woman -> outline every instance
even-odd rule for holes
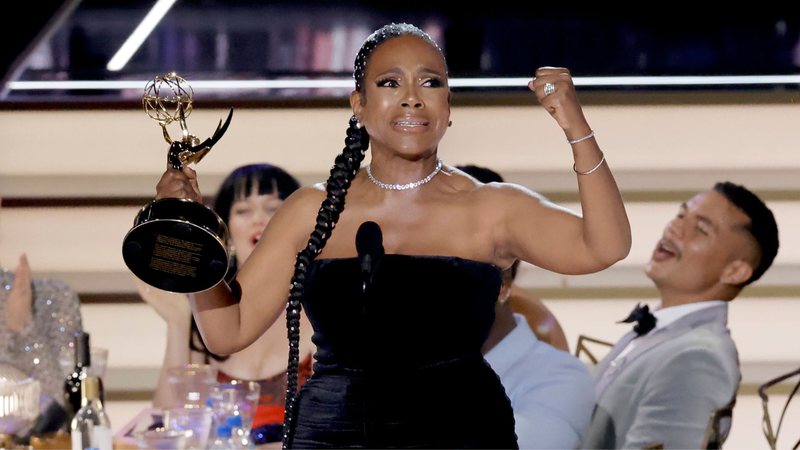
[[[227,382],[233,379],[258,381],[261,387],[261,396],[254,420],[253,436],[257,443],[277,441],[282,436],[283,412],[286,394],[286,350],[288,343],[284,326],[280,323],[270,327],[248,347],[227,356],[217,356],[206,349],[198,333],[185,295],[162,291],[139,282],[139,292],[167,323],[167,343],[164,361],[153,403],[157,407],[165,408],[173,404],[166,369],[190,363],[209,363],[218,369],[218,381]],[[229,174],[221,184],[214,202],[213,208],[228,226],[231,250],[234,255],[229,273],[229,279],[251,254],[269,221],[288,196],[300,187],[298,181],[279,167],[267,164],[252,164],[237,168]],[[310,376],[313,347],[310,338],[310,324],[304,318],[300,324],[304,329],[300,352],[303,356],[301,382]]]
[[[523,187],[483,185],[437,158],[438,145],[448,127],[450,111],[447,69],[442,53],[431,37],[410,24],[391,24],[372,33],[355,58],[355,89],[349,98],[353,112],[344,151],[336,159],[327,183],[297,190],[273,218],[255,250],[231,285],[222,283],[192,296],[192,308],[209,349],[227,355],[250,344],[282,314],[289,285],[288,333],[296,340],[301,301],[313,326],[316,348],[314,373],[296,400],[286,401],[289,425],[283,445],[301,447],[369,447],[504,448],[516,446],[512,409],[500,383],[479,352],[491,324],[503,270],[518,258],[559,273],[577,274],[598,271],[625,257],[630,249],[630,229],[619,191],[580,107],[568,70],[561,68],[540,68],[529,86],[572,144],[583,212],[582,217],[550,203]],[[157,197],[201,198],[194,171],[167,170],[157,186]],[[363,248],[372,248],[371,258],[358,257],[354,242],[358,228],[367,221],[375,221],[382,229],[382,243],[374,231]],[[290,372],[299,363],[296,344],[290,344]],[[360,165],[368,145],[372,153],[370,165],[361,171]],[[290,373],[289,393],[295,392]]]

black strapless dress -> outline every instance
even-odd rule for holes
[[[454,257],[386,255],[375,272],[366,294],[362,292],[362,276],[358,258],[324,259],[315,261],[309,268],[303,304],[315,331],[313,340],[317,347],[313,376],[302,387],[298,401],[298,413],[292,447],[297,448],[517,448],[513,413],[508,399],[498,377],[484,360],[480,351],[494,318],[494,307],[501,282],[500,270],[491,264]]]

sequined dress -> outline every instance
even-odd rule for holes
[[[358,258],[318,259],[309,268],[303,304],[315,331],[313,340],[317,347],[313,374],[300,391],[297,419],[292,446],[300,448],[517,448],[512,408],[499,379],[482,357],[480,350],[494,319],[494,306],[501,282],[500,269],[490,264],[455,257],[386,255],[380,263],[366,292],[362,293],[363,281]]]
[[[32,322],[19,332],[13,332],[9,327],[5,313],[6,302],[13,286],[14,276],[12,272],[0,269],[0,361],[8,363],[39,380],[43,393],[63,406],[63,388],[66,373],[60,367],[58,359],[61,352],[66,351],[72,356],[76,336],[82,329],[79,297],[65,282],[55,279],[34,279],[32,283]]]

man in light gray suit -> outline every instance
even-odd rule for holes
[[[678,215],[669,222],[646,267],[646,275],[653,280],[660,294],[661,304],[654,313],[655,325],[648,333],[646,321],[641,321],[638,332],[627,333],[597,365],[594,375],[597,404],[593,415],[587,448],[700,448],[708,445],[708,432],[712,416],[734,402],[741,377],[736,348],[727,328],[728,302],[734,299],[745,286],[758,279],[770,266],[778,250],[778,230],[773,214],[757,196],[742,186],[724,181],[681,204]],[[722,441],[728,430],[722,430]]]

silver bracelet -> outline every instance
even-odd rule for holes
[[[593,167],[587,171],[583,172],[578,171],[574,162],[573,166],[573,170],[576,174],[581,175],[588,175],[594,172],[602,165],[605,160],[605,156],[603,152],[601,151],[602,156],[599,162]]]
[[[570,145],[573,145],[594,137],[594,131],[590,129],[590,133],[583,137],[572,140],[567,140]]]

